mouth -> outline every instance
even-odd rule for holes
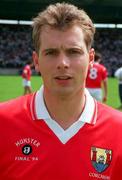
[[[56,76],[55,79],[60,80],[68,80],[73,78],[70,76]]]
[[[73,78],[71,76],[67,75],[63,76],[56,76],[55,79],[57,83],[58,85],[59,83],[59,85],[64,87],[65,86],[69,86],[70,82],[70,80]]]

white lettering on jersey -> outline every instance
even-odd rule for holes
[[[110,180],[110,177],[105,175],[94,173],[90,172],[89,175],[91,177],[97,179]]]
[[[89,78],[92,79],[96,79],[98,75],[97,76],[98,70],[97,69],[93,67],[93,68],[90,69]]]
[[[39,142],[36,140],[32,138],[24,138],[19,140],[14,144],[17,146],[19,146],[23,144],[32,144],[37,147],[40,146],[40,142]]]

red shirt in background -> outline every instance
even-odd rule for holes
[[[31,74],[31,69],[30,65],[26,65],[23,70],[22,75],[23,78],[27,80],[30,80],[31,76],[32,72]]]
[[[106,79],[108,74],[107,71],[107,69],[102,65],[98,63],[94,63],[92,69],[91,67],[88,71],[86,82],[86,87],[89,88],[101,88],[101,85],[102,81]]]

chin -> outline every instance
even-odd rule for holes
[[[56,89],[53,91],[55,95],[56,93],[57,95],[65,97],[66,96],[67,97],[72,95],[73,93],[74,95],[74,88],[70,88],[72,87],[68,88],[60,88]]]

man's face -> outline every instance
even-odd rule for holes
[[[38,56],[34,51],[33,56],[33,57],[36,69],[38,69],[40,72],[42,76],[44,84],[45,89],[44,87],[45,92],[50,93],[54,93],[62,96],[66,95],[70,95],[74,93],[76,93],[84,89],[86,76],[87,74],[88,67],[90,62],[93,61],[94,55],[94,50],[92,49],[88,51],[84,39],[84,35],[80,27],[77,26],[73,26],[73,27],[64,31],[59,30],[55,29],[51,29],[50,27],[47,27],[42,30],[41,37],[41,45],[40,50]]]

